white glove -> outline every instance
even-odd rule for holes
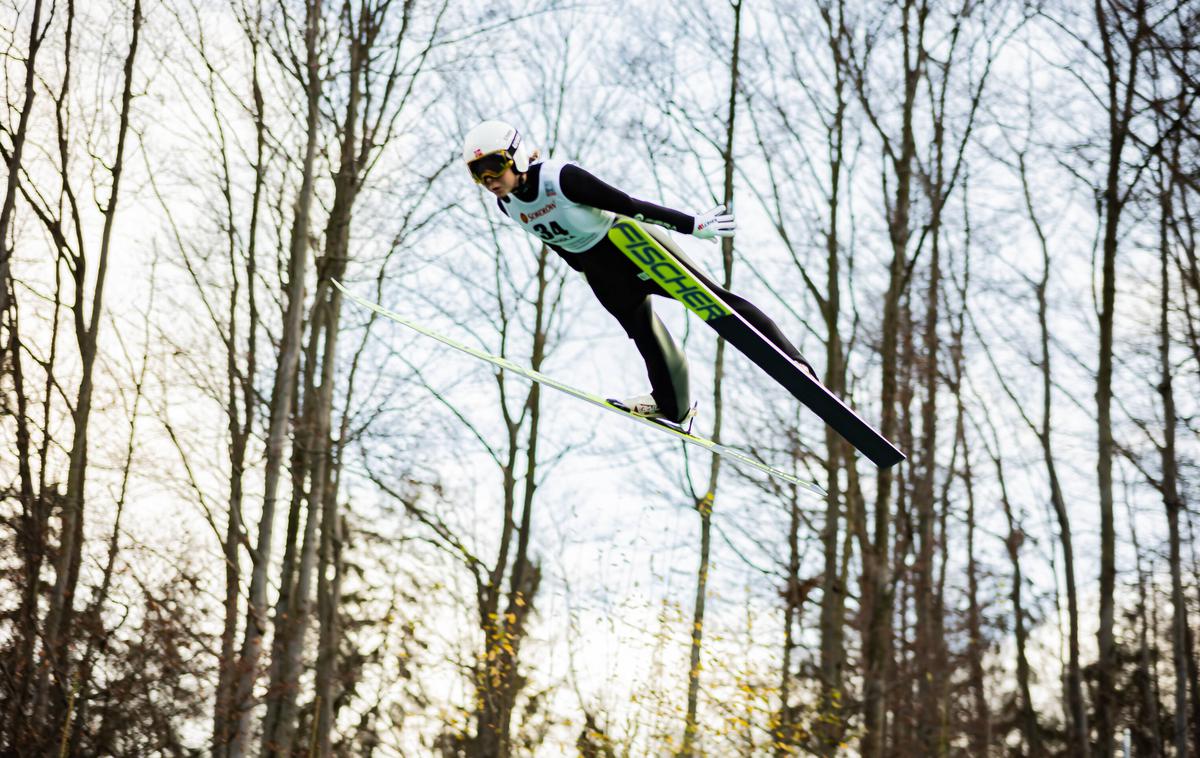
[[[725,213],[725,205],[719,205],[709,211],[694,217],[694,226],[692,234],[698,238],[716,241],[715,237],[734,237],[736,226],[734,216],[730,213]]]

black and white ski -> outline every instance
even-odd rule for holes
[[[803,371],[782,351],[725,303],[634,220],[621,217],[608,233],[609,239],[650,277],[814,412],[839,434],[880,468],[890,467],[905,459],[905,455],[837,397]]]

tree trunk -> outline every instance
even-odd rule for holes
[[[710,460],[709,482],[706,494],[695,502],[695,507],[700,516],[700,545],[689,657],[687,700],[683,738],[680,753],[681,758],[690,758],[696,754],[698,730],[698,711],[703,635],[705,619],[707,582],[710,566],[711,518],[717,492],[720,470],[720,456],[713,454]],[[734,15],[729,85],[725,126],[725,143],[723,151],[724,181],[723,201],[726,208],[733,208],[734,159],[733,154],[739,83],[739,68],[743,1],[738,0],[729,4]],[[725,340],[718,338],[714,366],[714,386],[713,393],[714,411],[713,440],[720,441],[722,418],[722,388],[724,364]],[[732,284],[733,240],[727,237],[722,240],[722,253],[724,268],[723,286],[728,289]]]
[[[484,650],[474,670],[476,735],[467,745],[468,755],[474,758],[508,757],[511,750],[511,718],[516,699],[525,684],[518,670],[520,647],[526,633],[526,624],[540,585],[541,569],[528,555],[532,526],[532,510],[536,492],[541,417],[540,384],[532,383],[522,408],[528,413],[529,425],[525,448],[522,511],[519,527],[513,520],[517,488],[516,463],[519,456],[521,420],[513,414],[505,398],[503,375],[498,377],[501,408],[508,432],[507,457],[502,467],[504,507],[504,520],[497,560],[489,574],[486,585],[478,588],[479,618]],[[540,370],[546,357],[546,341],[550,307],[547,298],[549,286],[548,264],[550,249],[543,245],[539,251],[530,367]],[[500,586],[507,570],[514,532],[517,538],[512,561],[505,609],[501,613],[500,602],[505,596]],[[506,333],[509,326],[508,316],[503,315],[500,328]]]
[[[1192,627],[1188,624],[1184,630],[1187,663],[1186,667],[1187,671],[1188,689],[1190,693],[1191,714],[1191,722],[1190,726],[1192,734],[1193,744],[1200,745],[1200,673],[1195,654],[1195,642]]]
[[[789,510],[788,549],[788,562],[784,588],[782,592],[785,601],[784,616],[784,638],[780,671],[780,707],[777,725],[773,729],[774,751],[776,758],[783,758],[795,752],[802,726],[795,719],[799,709],[791,705],[791,687],[793,664],[792,656],[796,646],[793,631],[803,603],[799,573],[801,556],[799,542],[801,519],[799,502],[793,498]]]
[[[1103,246],[1099,349],[1099,364],[1097,376],[1098,472],[1100,515],[1100,582],[1096,708],[1096,722],[1099,750],[1102,758],[1112,758],[1114,751],[1115,684],[1116,656],[1114,634],[1115,548],[1112,467],[1114,449],[1111,416],[1112,382],[1112,355],[1115,297],[1115,263],[1118,240],[1117,187],[1118,161],[1113,160],[1109,173],[1109,182],[1105,194],[1105,226]]]
[[[316,394],[312,377],[316,364],[316,340],[311,336],[303,357],[303,365],[296,370],[298,377],[291,406],[295,411],[292,426],[295,430],[290,463],[291,488],[283,553],[278,582],[279,588],[272,621],[273,629],[267,688],[264,698],[267,709],[261,724],[263,745],[274,745],[278,740],[282,708],[286,697],[285,690],[295,673],[288,666],[288,651],[297,628],[293,621],[297,613],[297,570],[304,546],[301,533],[301,523],[306,525],[307,452],[311,447],[311,405]],[[306,387],[307,404],[301,402],[299,387]]]
[[[55,563],[56,576],[45,626],[46,665],[39,683],[32,722],[36,725],[44,725],[49,704],[48,677],[52,670],[58,692],[58,702],[64,703],[71,688],[71,669],[68,649],[72,634],[73,601],[80,568],[82,548],[84,496],[88,458],[88,430],[91,417],[94,370],[108,261],[119,198],[133,94],[133,72],[143,20],[140,0],[134,0],[130,47],[124,62],[124,82],[121,101],[116,152],[110,169],[111,189],[103,214],[104,218],[94,284],[90,315],[85,315],[87,308],[85,293],[87,273],[84,250],[79,248],[73,269],[75,293],[73,312],[81,369],[81,378],[72,418],[74,428],[63,511],[59,550]],[[70,180],[64,163],[62,179],[65,186]],[[73,19],[73,3],[68,11]]]
[[[1068,743],[1076,755],[1085,758],[1090,754],[1089,732],[1080,659],[1079,608],[1070,520],[1058,475],[1052,440],[1052,371],[1047,295],[1051,266],[1048,243],[1034,209],[1026,167],[1024,153],[1017,156],[1026,210],[1039,241],[1042,257],[1042,273],[1035,287],[1037,303],[1041,357],[1039,366],[1041,376],[1042,402],[1040,428],[1036,429],[1048,478],[1051,502],[1059,528],[1059,540],[1063,553],[1063,574],[1068,603],[1068,665],[1064,682],[1065,710],[1068,720]]]
[[[1020,725],[1028,756],[1032,758],[1039,758],[1045,754],[1030,690],[1030,669],[1027,654],[1028,633],[1026,627],[1026,615],[1022,601],[1023,579],[1019,557],[1025,534],[1014,516],[1006,487],[1002,459],[998,448],[993,458],[996,469],[1008,530],[1005,545],[1013,572],[1012,585],[1010,596],[1013,606],[1014,630],[1016,645],[1018,690],[1020,698],[1018,708]]]
[[[974,712],[970,721],[971,725],[968,737],[971,742],[973,755],[986,756],[992,741],[990,714],[985,686],[984,657],[986,653],[986,643],[982,630],[982,615],[978,597],[979,582],[975,540],[976,526],[976,515],[973,474],[968,453],[964,448],[964,459],[962,477],[966,489],[967,509],[966,521],[967,531],[967,547],[968,610],[967,614],[969,683],[973,697]],[[1020,689],[1021,659],[1024,655],[1024,632],[1022,627],[1018,644],[1018,684]],[[961,443],[966,447],[961,404],[959,409],[958,432]],[[1022,623],[1018,618],[1015,623]]]
[[[476,736],[471,754],[474,758],[507,757],[512,749],[511,722],[516,699],[525,683],[518,670],[520,648],[526,633],[525,626],[540,584],[541,568],[528,557],[529,538],[532,530],[532,508],[535,494],[540,416],[540,388],[536,383],[531,386],[526,406],[530,413],[530,425],[525,457],[526,466],[521,518],[504,614],[497,613],[500,595],[499,582],[504,566],[498,562],[497,582],[489,586],[492,611],[483,617],[484,655],[476,681],[478,710]],[[538,289],[534,335],[534,347],[531,365],[539,368],[544,360],[546,271],[547,249],[543,246],[539,262]],[[506,498],[511,498],[515,488],[511,462],[506,472]],[[513,437],[510,449],[515,459],[517,440]]]
[[[254,388],[257,377],[257,339],[259,316],[257,309],[257,235],[260,206],[265,184],[265,126],[264,103],[258,73],[258,38],[251,34],[252,63],[251,70],[255,132],[255,175],[249,222],[245,268],[246,295],[249,308],[246,365],[244,372],[238,365],[236,320],[239,307],[234,239],[235,220],[230,187],[233,179],[227,175],[225,184],[230,242],[230,260],[235,286],[230,297],[230,332],[227,350],[228,397],[227,406],[230,436],[230,495],[224,549],[226,575],[223,624],[213,722],[213,758],[225,758],[232,735],[234,682],[236,678],[236,637],[239,624],[242,583],[240,548],[244,533],[243,513],[245,460],[248,442],[254,427],[258,403]],[[241,394],[241,411],[237,410]],[[261,15],[256,30],[261,27]]]
[[[910,27],[916,10],[914,0],[907,0],[901,10],[905,81],[903,87],[900,149],[891,165],[896,186],[888,217],[888,224],[892,253],[887,291],[884,296],[880,355],[882,367],[881,405],[881,435],[894,440],[899,427],[897,412],[899,360],[898,341],[901,325],[900,303],[906,287],[907,253],[910,231],[912,168],[915,152],[913,125],[916,94],[924,62],[924,10],[918,13],[916,32]],[[864,690],[862,752],[865,758],[883,758],[886,752],[887,672],[892,659],[891,632],[893,597],[890,564],[892,490],[895,468],[883,468],[878,471],[872,543],[863,555],[862,598],[866,628],[863,641]]]
[[[314,367],[320,365],[319,385],[305,386],[305,448],[302,468],[309,484],[304,540],[293,599],[287,620],[287,640],[280,669],[278,714],[273,725],[274,733],[264,733],[263,756],[290,755],[295,738],[300,669],[311,611],[313,571],[323,578],[328,564],[317,559],[320,552],[330,558],[332,533],[338,525],[337,493],[328,490],[331,483],[333,391],[337,361],[337,350],[342,294],[330,282],[344,278],[349,255],[349,234],[354,205],[358,195],[361,169],[358,152],[359,108],[362,90],[362,42],[354,37],[351,43],[350,84],[346,110],[341,127],[340,162],[336,177],[334,198],[325,232],[325,257],[320,271],[312,321],[309,353]],[[302,486],[303,478],[293,486]],[[330,705],[326,696],[323,707]],[[327,723],[323,733],[329,734]]]
[[[1137,535],[1137,527],[1132,504],[1127,502],[1130,540],[1134,550],[1137,574],[1138,603],[1136,610],[1136,617],[1139,623],[1139,641],[1135,667],[1132,678],[1132,689],[1136,691],[1137,698],[1130,698],[1132,711],[1135,706],[1133,722],[1127,729],[1127,739],[1134,753],[1157,756],[1163,753],[1160,725],[1159,704],[1154,678],[1150,638],[1157,638],[1157,621],[1151,623],[1147,587],[1151,580],[1148,574],[1142,567],[1142,552]]]
[[[298,723],[299,678],[312,603],[312,579],[317,558],[323,483],[318,477],[324,467],[319,464],[324,452],[322,431],[327,430],[320,416],[326,390],[309,387],[317,397],[304,399],[306,407],[310,402],[315,406],[303,414],[306,423],[297,432],[295,444],[303,447],[303,461],[299,470],[299,477],[293,480],[292,487],[301,491],[307,479],[309,489],[304,498],[304,529],[294,583],[289,589],[286,610],[281,617],[277,612],[274,625],[277,644],[273,647],[273,655],[279,655],[271,662],[272,680],[267,696],[268,714],[263,724],[261,755],[266,756],[286,756],[291,754]],[[316,317],[309,338],[314,342],[324,337],[323,317]],[[284,579],[290,581],[290,573]]]
[[[338,633],[337,602],[340,592],[340,567],[334,562],[341,559],[337,484],[341,478],[335,475],[334,442],[331,437],[335,375],[342,297],[341,291],[326,284],[327,299],[321,301],[326,314],[322,321],[325,331],[321,383],[314,438],[317,444],[312,472],[312,489],[320,504],[321,527],[318,562],[318,599],[321,634],[318,647],[318,668],[316,720],[317,754],[325,757],[330,751]],[[349,236],[352,214],[360,186],[362,165],[359,161],[357,136],[364,50],[359,39],[351,43],[351,85],[343,127],[340,167],[335,180],[335,197],[326,234],[326,258],[321,281],[344,278],[349,258]]]
[[[688,676],[687,707],[682,747],[679,754],[680,758],[690,758],[695,755],[698,730],[697,718],[703,630],[706,606],[706,597],[711,541],[711,517],[714,501],[711,491],[695,505],[701,519],[699,561],[691,633]]]
[[[316,753],[323,758],[332,754],[332,741],[335,713],[335,702],[339,694],[335,688],[338,683],[338,654],[341,631],[339,612],[344,565],[342,550],[346,527],[344,518],[339,518],[336,505],[337,487],[335,483],[327,494],[327,504],[323,512],[321,553],[319,561],[320,569],[318,577],[318,613],[320,626],[315,691],[316,725]]]
[[[931,229],[932,243],[924,329],[924,359],[921,363],[921,381],[923,393],[921,412],[922,430],[921,456],[922,466],[913,497],[917,520],[918,548],[915,566],[916,582],[914,587],[916,619],[915,659],[918,677],[917,726],[920,746],[925,755],[934,756],[942,754],[944,744],[943,721],[939,706],[941,701],[938,684],[941,675],[937,663],[937,649],[940,643],[932,582],[935,550],[934,523],[936,519],[934,494],[936,471],[936,425],[937,367],[939,340],[937,332],[940,283],[940,257],[939,230]]]
[[[1103,191],[1102,277],[1099,322],[1098,368],[1097,374],[1098,474],[1100,513],[1100,567],[1096,721],[1098,747],[1102,758],[1113,758],[1117,711],[1116,688],[1117,664],[1114,631],[1116,567],[1112,468],[1114,445],[1111,414],[1113,367],[1113,341],[1116,287],[1116,260],[1119,242],[1121,214],[1126,200],[1121,183],[1121,163],[1125,145],[1129,137],[1135,86],[1137,78],[1141,39],[1144,34],[1145,0],[1137,0],[1132,19],[1138,28],[1131,38],[1121,18],[1109,18],[1101,0],[1095,0],[1094,10],[1102,41],[1107,90],[1108,140],[1108,166]],[[1117,53],[1114,48],[1114,31],[1127,40],[1128,70],[1124,75],[1118,70]]]
[[[245,631],[238,665],[233,707],[236,717],[236,727],[229,751],[230,758],[243,758],[248,750],[253,709],[253,688],[258,678],[260,657],[267,626],[267,575],[271,557],[276,500],[298,364],[304,299],[304,287],[313,187],[321,87],[319,74],[318,41],[321,0],[307,0],[305,29],[306,69],[305,89],[307,97],[306,140],[300,188],[295,202],[287,277],[287,302],[271,401],[264,480],[264,499],[257,541],[252,557],[253,568],[251,578]]]
[[[1171,341],[1169,319],[1170,288],[1168,218],[1172,217],[1171,198],[1172,187],[1166,186],[1160,194],[1160,255],[1161,277],[1159,321],[1159,348],[1160,382],[1157,389],[1162,399],[1163,413],[1163,442],[1160,448],[1162,474],[1161,491],[1169,528],[1169,564],[1171,577],[1172,627],[1171,633],[1174,680],[1174,740],[1176,757],[1185,758],[1188,754],[1188,703],[1187,692],[1188,670],[1186,649],[1187,645],[1188,613],[1182,586],[1179,515],[1185,504],[1178,488],[1178,465],[1176,457],[1176,432],[1177,418],[1173,388],[1173,376],[1170,355]]]
[[[840,474],[843,462],[848,466],[855,466],[844,442],[832,428],[825,424],[825,479],[827,486],[824,521],[821,536],[824,564],[820,613],[820,699],[817,731],[818,747],[822,755],[831,756],[836,753],[845,730],[845,716],[842,712],[843,692],[845,602],[846,590],[840,566],[838,551],[841,515]],[[825,304],[822,312],[826,333],[826,367],[824,382],[831,392],[841,398],[845,393],[845,362],[839,322],[841,312],[840,245],[839,230],[846,102],[844,92],[845,84],[840,47],[842,43],[843,6],[838,2],[836,23],[828,9],[822,11],[833,62],[835,108],[828,136],[830,157],[829,220],[825,237],[826,283]]]
[[[31,463],[31,448],[28,423],[28,398],[26,393],[17,320],[10,320],[8,348],[10,352],[13,389],[18,411],[16,434],[20,487],[21,514],[17,532],[17,548],[22,558],[21,601],[15,616],[17,622],[15,643],[7,680],[0,685],[6,700],[0,734],[0,746],[16,747],[18,724],[33,667],[32,654],[38,618],[38,581],[45,538],[39,528],[37,500],[34,496]]]

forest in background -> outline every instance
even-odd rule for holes
[[[0,752],[17,755],[624,756],[1186,756],[1200,751],[1200,568],[1194,511],[1200,462],[1200,134],[1197,0],[700,0],[606,3],[432,0],[11,0],[0,9],[5,96],[0,135],[5,169],[0,244]],[[544,155],[573,161],[635,196],[694,213],[722,202],[738,213],[738,235],[718,245],[678,238],[698,263],[776,318],[834,390],[909,455],[898,468],[878,471],[734,351],[664,300],[655,306],[689,355],[702,432],[827,487],[824,499],[691,449],[463,356],[347,302],[331,282],[477,347],[603,395],[642,392],[643,367],[625,336],[559,256],[506,223],[460,162],[461,136],[487,117],[512,121]]]

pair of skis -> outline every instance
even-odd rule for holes
[[[692,274],[689,268],[632,219],[620,217],[608,233],[609,240],[667,292],[695,314],[793,395],[864,455],[881,468],[893,466],[905,458],[904,454],[821,384],[813,379],[785,354]],[[789,482],[817,495],[826,494],[822,487],[764,463],[744,452],[700,436],[665,421],[640,416],[613,402],[570,386],[506,359],[466,345],[433,331],[348,291],[335,280],[335,285],[352,301],[389,319],[465,353],[587,402],[670,434],[684,441]]]
[[[825,495],[825,490],[815,483],[806,481],[784,471],[770,466],[739,450],[692,433],[668,422],[637,415],[621,405],[563,383],[535,370],[522,366],[507,359],[464,344],[425,327],[349,291],[339,282],[334,279],[333,284],[351,301],[386,318],[453,348],[551,388],[672,435],[686,442],[763,472],[820,496]]]

